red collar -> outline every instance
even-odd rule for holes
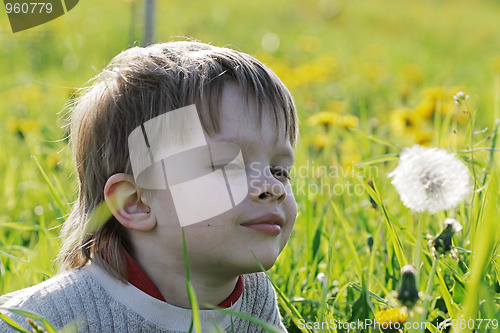
[[[134,259],[125,251],[127,275],[128,282],[147,294],[161,301],[166,302],[160,291],[151,279],[147,275],[144,271]],[[238,300],[242,294],[243,290],[243,279],[241,275],[238,278],[235,288],[228,298],[218,305],[219,307],[224,308],[228,308]]]

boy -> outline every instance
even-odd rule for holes
[[[208,304],[247,314],[285,330],[281,322],[274,289],[258,266],[270,269],[288,240],[295,220],[297,208],[289,182],[289,173],[294,161],[293,148],[297,133],[297,115],[291,95],[275,74],[251,56],[232,50],[195,42],[182,41],[126,50],[114,58],[109,65],[72,105],[71,135],[79,182],[78,200],[62,231],[61,272],[44,283],[0,297],[0,307],[21,308],[44,316],[59,329],[71,323],[84,332],[188,332],[192,321],[191,304],[187,295],[183,239],[185,235],[190,278],[199,304],[202,331],[207,333],[217,327],[226,332],[262,332],[260,327],[246,320],[210,309]],[[28,323],[21,316],[4,312],[26,328]],[[11,327],[0,321],[0,332],[8,331]]]

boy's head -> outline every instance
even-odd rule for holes
[[[71,136],[79,183],[78,200],[63,229],[63,246],[61,257],[63,269],[79,266],[91,259],[118,277],[125,278],[124,250],[139,256],[157,256],[157,263],[173,267],[182,260],[182,243],[179,213],[174,202],[176,193],[168,183],[164,189],[141,188],[131,163],[129,140],[133,130],[141,129],[146,133],[146,124],[170,111],[192,106],[197,112],[208,146],[222,142],[235,144],[244,160],[248,189],[248,195],[232,208],[218,215],[185,227],[185,231],[191,269],[206,272],[223,269],[228,274],[238,274],[258,270],[251,252],[267,267],[271,266],[288,239],[295,219],[296,205],[286,176],[293,163],[293,148],[297,133],[297,118],[294,104],[289,92],[276,75],[254,58],[241,52],[194,42],[172,42],[141,48],[133,48],[120,53],[80,96],[73,106],[71,121]],[[105,200],[114,215],[106,214]],[[181,193],[181,197],[189,198],[190,193]]]

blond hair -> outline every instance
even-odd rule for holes
[[[217,133],[219,128],[219,106],[223,87],[226,82],[232,82],[257,101],[259,121],[265,105],[270,105],[279,135],[284,135],[295,145],[297,133],[297,118],[294,102],[288,90],[275,74],[263,64],[250,55],[234,50],[191,41],[179,41],[131,48],[118,54],[103,71],[92,80],[90,85],[80,90],[79,95],[70,107],[70,134],[78,179],[78,198],[62,230],[62,247],[59,257],[60,269],[65,270],[83,266],[91,260],[118,278],[126,280],[124,250],[133,253],[125,228],[116,220],[104,203],[104,187],[109,177],[117,173],[132,173],[129,157],[128,137],[132,130],[149,120],[163,113],[189,105],[196,104],[202,124],[207,133]]]

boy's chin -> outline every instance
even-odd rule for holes
[[[258,253],[258,250],[254,257],[251,253],[250,255],[251,257],[247,264],[245,268],[246,272],[242,272],[245,274],[248,273],[261,272],[262,270],[261,266],[267,271],[273,267],[277,259],[278,254],[269,253]]]

